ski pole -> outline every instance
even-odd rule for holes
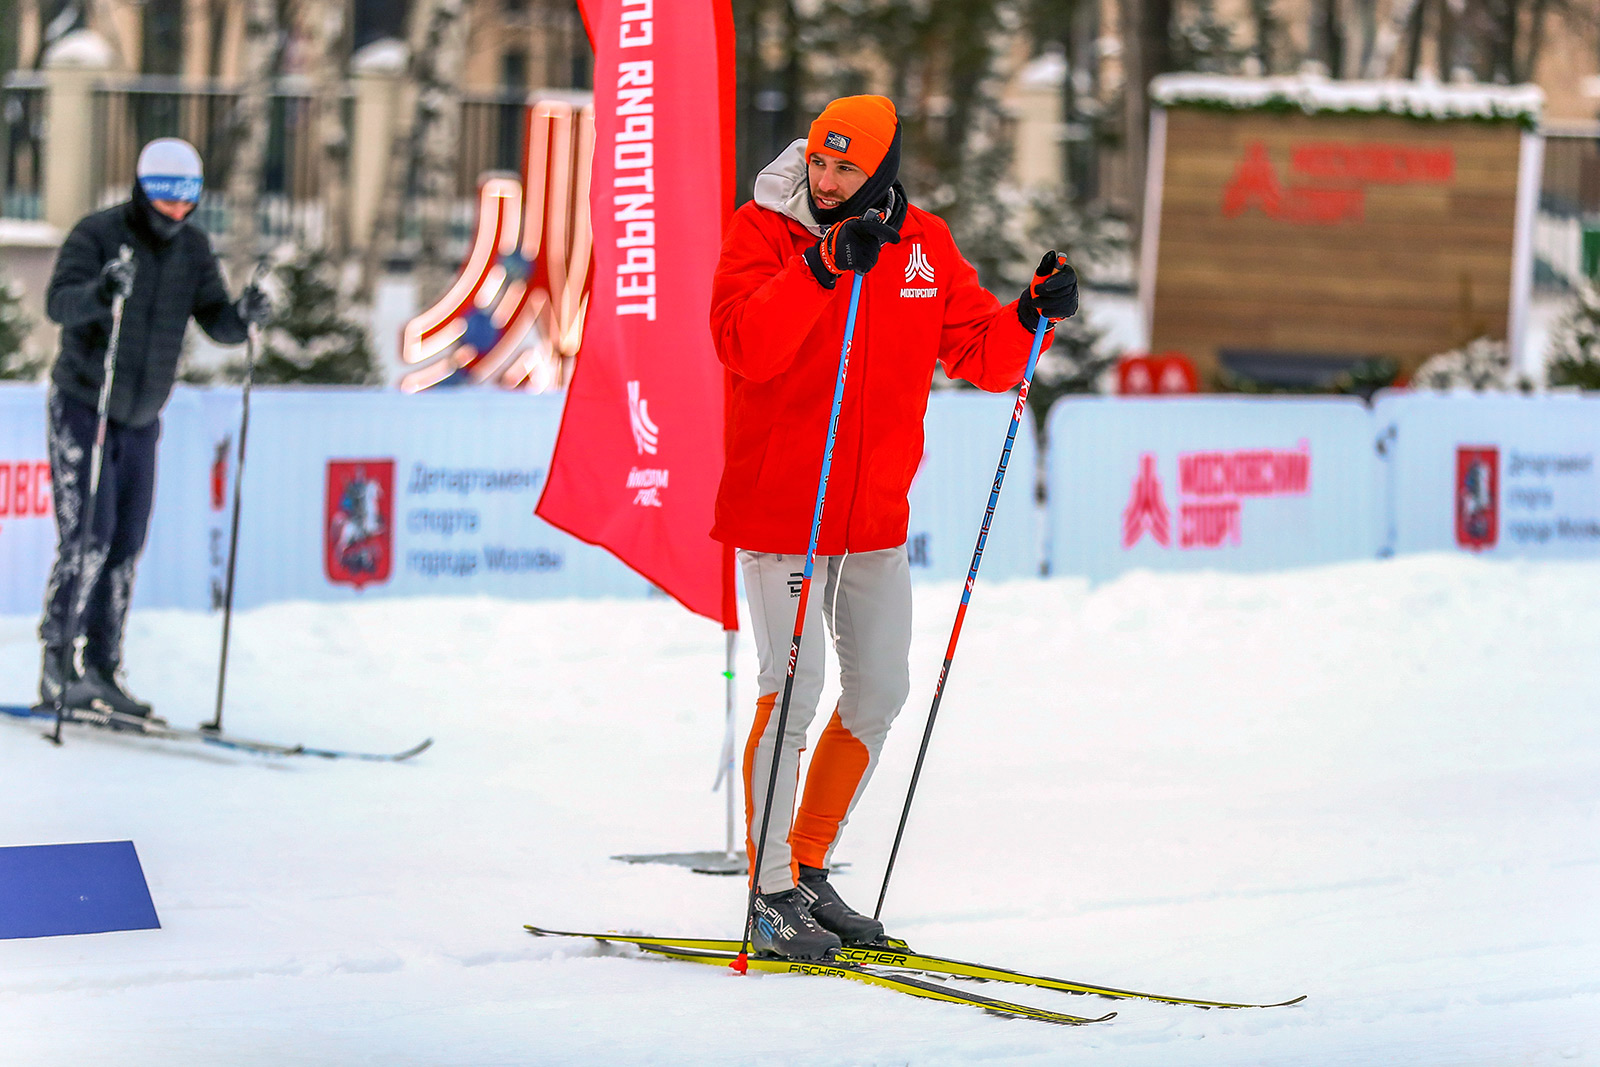
[[[880,917],[913,799],[930,741],[942,696],[970,600],[990,527],[995,511],[1045,335],[1050,321],[1041,315],[1035,331],[1023,379],[1021,383],[995,477],[974,550],[964,588],[933,697],[920,747],[911,778],[905,803],[886,868],[883,883],[874,913],[874,920]]]
[[[730,966],[736,973],[745,974],[748,968],[748,952],[754,921],[755,905],[787,720],[800,650],[817,546],[849,359],[864,273],[854,272],[845,332],[842,344],[824,455],[814,508],[813,519],[803,572],[791,645],[788,656],[787,671],[774,738],[772,759],[747,903],[747,914],[739,953]]]
[[[240,517],[242,479],[249,419],[249,404],[256,354],[257,327],[253,322],[247,324],[245,374],[242,387],[242,409],[234,479],[230,537],[224,592],[224,612],[214,717],[212,721],[200,724],[200,729],[220,733],[223,713],[225,684],[230,637]],[[258,262],[249,284],[254,285],[262,275],[265,261]]]
[[[64,701],[70,673],[75,664],[77,642],[82,621],[81,600],[86,600],[82,586],[85,557],[96,513],[109,420],[109,405],[113,387],[115,364],[126,297],[120,291],[112,300],[112,327],[109,335],[103,363],[103,379],[97,399],[97,424],[91,455],[89,492],[80,516],[73,551],[76,562],[71,582],[71,594],[68,603],[66,636],[60,676],[62,683],[54,702],[55,720],[54,731],[43,736],[59,747],[65,711]],[[133,251],[130,246],[122,244],[117,257],[133,271]]]

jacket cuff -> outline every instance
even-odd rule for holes
[[[819,284],[829,291],[833,290],[837,283],[838,276],[828,269],[823,262],[819,243],[805,250],[803,257]]]

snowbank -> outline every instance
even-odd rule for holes
[[[1600,1063],[1600,669],[1600,564],[1491,563],[1459,556],[1420,556],[1270,575],[1131,575],[1095,588],[1068,579],[978,586],[885,912],[891,930],[923,950],[1141,989],[1223,998],[1310,997],[1298,1008],[1225,1013],[1016,990],[1017,998],[1080,1013],[1118,1009],[1110,1023],[1066,1030],[804,976],[733,977],[717,969],[610,957],[583,946],[529,939],[521,923],[736,937],[743,898],[740,881],[612,862],[611,854],[720,847],[723,797],[712,793],[722,724],[722,634],[664,601],[507,603],[476,599],[264,607],[235,619],[227,722],[243,734],[390,749],[433,735],[436,747],[407,765],[278,761],[96,734],[50,749],[30,724],[0,720],[0,764],[9,792],[0,844],[132,839],[140,850],[164,929],[0,944],[0,1062],[30,1066],[698,1064],[735,1057],[763,1064],[1315,1065]],[[919,587],[911,701],[842,847],[841,892],[871,907],[960,587]],[[146,611],[131,621],[131,687],[186,724],[209,714],[217,639],[215,617]],[[26,700],[38,665],[31,618],[0,618],[0,701]],[[740,661],[742,724],[754,700],[749,642]]]

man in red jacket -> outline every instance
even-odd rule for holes
[[[935,365],[988,391],[1006,391],[1021,382],[1035,326],[1076,312],[1077,277],[1053,251],[1019,300],[1003,308],[960,254],[944,221],[909,204],[897,177],[902,137],[892,102],[876,95],[838,99],[755,180],[755,197],[733,216],[714,281],[711,322],[718,355],[734,375],[725,467],[716,504],[713,538],[738,547],[759,659],[757,716],[744,754],[747,844],[753,862],[776,738],[775,703],[783,687],[849,302],[851,271],[865,274],[814,567],[823,595],[810,597],[807,633],[826,620],[839,659],[842,694],[813,754],[797,815],[791,811],[800,759],[823,685],[824,655],[820,642],[803,642],[780,750],[778,783],[761,870],[750,873],[756,888],[755,950],[798,958],[822,958],[842,943],[867,944],[883,938],[883,925],[850,909],[827,881],[829,858],[843,826],[869,779],[890,725],[909,693],[911,590],[907,555],[908,491],[923,454],[923,421]]]

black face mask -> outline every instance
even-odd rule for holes
[[[818,209],[807,178],[808,197],[813,214],[819,224],[826,227],[846,219],[861,216],[869,209],[878,209],[884,212],[889,225],[898,226],[896,215],[903,219],[905,208],[905,196],[897,181],[901,152],[901,130],[897,121],[895,132],[888,150],[876,170],[856,193],[837,207],[826,210]]]
[[[133,186],[132,201],[132,221],[135,227],[141,230],[156,243],[166,243],[173,239],[186,224],[193,211],[183,219],[173,219],[158,210],[146,195],[141,185],[136,179]]]

